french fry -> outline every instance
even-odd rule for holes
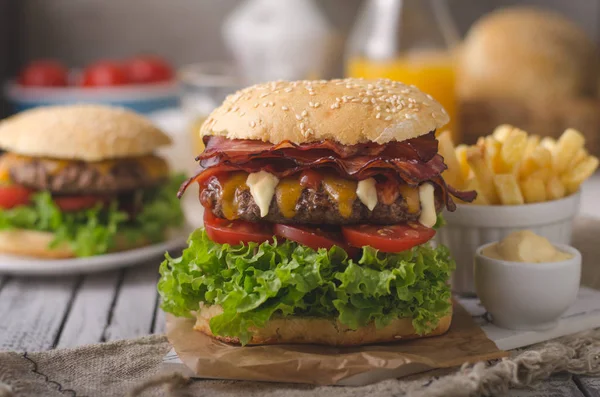
[[[563,173],[565,171],[571,166],[571,162],[579,150],[583,148],[585,143],[585,139],[581,133],[574,129],[567,129],[558,140],[552,151],[554,167],[559,174]]]
[[[491,170],[497,173],[502,172],[506,168],[503,160],[501,156],[502,143],[491,136],[485,137],[484,145],[485,155],[486,161]]]
[[[466,154],[467,146],[463,144],[456,146],[455,151],[462,173],[463,179],[466,181],[470,176],[471,171],[470,168],[469,163],[468,165]]]
[[[524,157],[528,156],[539,146],[541,138],[537,135],[530,135],[527,139],[527,143],[526,148],[524,152]]]
[[[547,180],[546,185],[546,194],[548,200],[554,200],[559,199],[564,197],[566,193],[566,189],[564,184],[563,184],[558,176],[554,175]]]
[[[467,161],[474,174],[478,184],[479,188],[478,192],[481,192],[485,197],[489,204],[499,204],[499,199],[493,179],[494,175],[492,171],[489,167],[484,158],[483,152],[483,148],[475,146],[467,148]]]
[[[562,181],[565,186],[568,193],[572,193],[578,190],[580,185],[595,172],[598,167],[599,161],[597,157],[593,156],[589,156],[584,160],[574,167],[566,172],[562,177]]]
[[[511,174],[499,174],[494,176],[494,183],[496,187],[496,190],[500,199],[500,203],[504,205],[517,205],[524,204],[524,199],[520,189],[519,185],[515,176]]]
[[[473,190],[477,192],[477,196],[473,202],[472,203],[472,204],[481,205],[487,205],[491,204],[489,202],[481,190],[478,183],[476,178],[472,177],[465,182],[465,190],[469,191]]]
[[[571,164],[573,167],[577,165],[587,158],[588,157],[588,153],[586,149],[581,148],[575,155],[571,162]]]
[[[529,177],[520,181],[520,186],[523,196],[525,203],[533,203],[546,201],[547,198],[545,185],[543,180],[539,178],[529,176]]]
[[[541,146],[551,151],[551,153],[554,149],[556,145],[556,141],[554,138],[550,137],[543,137],[540,142],[540,146]]]
[[[500,142],[504,142],[507,136],[514,128],[514,127],[510,125],[504,124],[504,125],[497,126],[492,134],[492,135],[496,140]]]
[[[551,169],[549,168],[541,168],[529,174],[529,177],[537,178],[542,180],[542,181],[546,182],[551,178],[553,174]]]
[[[534,172],[540,169],[552,169],[552,156],[551,152],[547,149],[543,147],[537,147],[527,156],[525,158],[520,165],[519,174],[519,178],[525,178]]]
[[[437,138],[439,143],[438,146],[438,151],[442,156],[448,168],[444,171],[442,175],[449,184],[458,188],[462,188],[464,181],[461,168],[455,152],[455,149],[449,131],[443,131]]]
[[[515,128],[508,133],[502,145],[501,154],[505,167],[503,171],[508,172],[512,172],[513,169],[523,157],[527,142],[527,133],[519,129]]]

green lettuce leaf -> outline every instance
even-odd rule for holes
[[[168,182],[157,188],[145,190],[143,195],[141,211],[133,220],[129,220],[126,213],[118,210],[117,202],[112,202],[107,207],[99,206],[87,210],[72,212],[62,212],[53,200],[50,192],[39,192],[33,195],[30,204],[26,206],[20,206],[7,210],[0,210],[0,230],[15,229],[24,229],[51,232],[56,235],[50,247],[66,242],[71,246],[77,256],[83,257],[107,253],[114,245],[117,232],[122,233],[132,241],[144,238],[151,242],[159,241],[162,237],[165,228],[182,225],[183,221],[183,214],[175,194],[184,178],[181,174],[171,178]]]
[[[374,322],[377,327],[383,327],[398,317],[411,317],[416,331],[421,334],[430,331],[450,309],[450,290],[447,282],[455,265],[444,245],[434,248],[426,244],[398,254],[387,254],[365,246],[359,262],[348,258],[344,250],[337,247],[315,250],[291,241],[231,246],[212,242],[203,229],[198,229],[189,238],[189,245],[179,258],[166,257],[160,268],[161,277],[158,286],[164,310],[178,316],[191,317],[201,303],[222,305],[223,313],[211,319],[210,326],[213,333],[223,336],[236,337],[244,344],[251,338],[250,327],[262,327],[272,316],[298,315],[337,318],[342,323],[354,329]]]

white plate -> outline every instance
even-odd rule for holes
[[[151,260],[155,260],[157,269],[163,258],[166,251],[183,248],[186,244],[186,237],[182,234],[165,242],[126,251],[113,253],[90,257],[67,259],[51,259],[53,260],[4,255],[0,255],[0,274],[23,275],[56,275],[89,273],[118,268],[136,265]]]

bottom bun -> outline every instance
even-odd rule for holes
[[[20,229],[9,230],[0,231],[0,253],[22,256],[35,257],[49,259],[64,259],[76,257],[75,253],[67,243],[60,243],[57,247],[48,248],[55,237],[54,233]],[[141,247],[150,244],[150,241],[143,239],[131,242],[122,235],[117,235],[116,246],[110,251],[122,251]]]
[[[373,323],[366,326],[353,330],[336,320],[323,318],[301,317],[289,317],[270,319],[264,327],[256,329],[251,329],[253,335],[248,345],[263,344],[313,344],[339,346],[352,346],[379,343],[441,335],[449,329],[452,317],[452,311],[449,314],[441,318],[436,327],[431,332],[421,335],[416,334],[411,318],[399,318],[394,320],[388,325],[378,330]],[[216,305],[212,306],[205,306],[201,305],[200,309],[196,314],[196,321],[194,329],[227,343],[240,343],[238,337],[228,337],[216,336],[211,332],[209,322],[211,318],[222,313],[222,308]]]

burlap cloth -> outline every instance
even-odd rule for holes
[[[226,396],[307,397],[326,395],[335,397],[372,396],[415,396],[419,397],[491,395],[501,393],[511,387],[531,386],[555,373],[567,371],[574,374],[600,375],[600,329],[541,344],[515,353],[510,358],[494,363],[480,363],[463,367],[457,370],[431,372],[407,379],[386,381],[362,387],[317,386],[209,380],[189,380],[177,374],[163,374],[159,372],[162,358],[170,348],[165,336],[150,336],[136,339],[70,349],[31,353],[0,352],[0,397],[43,396],[53,397],[74,396]],[[589,265],[600,248],[600,221],[591,219],[578,219],[573,243],[583,252],[584,259]],[[582,279],[587,286],[600,288],[600,266],[584,266]]]

